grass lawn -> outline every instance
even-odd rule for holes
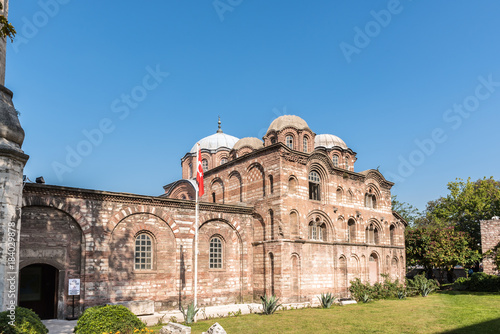
[[[335,306],[329,309],[312,308],[299,310],[279,311],[272,315],[267,315],[254,314],[228,318],[221,318],[198,322],[192,326],[192,333],[201,333],[209,328],[214,322],[219,322],[228,333],[330,333],[334,332],[353,333],[500,333],[500,293],[495,293],[438,292],[427,297],[413,297],[402,300],[381,300],[365,304],[359,304],[343,306]],[[149,328],[159,330],[161,325]]]

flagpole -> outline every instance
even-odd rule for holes
[[[198,236],[199,214],[199,184],[196,189],[196,194],[195,217],[195,229],[194,252],[194,290],[194,304],[195,310],[197,307],[197,294],[198,272]],[[200,146],[198,142],[197,147],[197,174],[198,176],[199,162]],[[196,323],[196,314],[194,320]]]

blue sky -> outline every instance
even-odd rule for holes
[[[32,180],[42,175],[49,184],[152,195],[162,194],[162,186],[181,177],[180,159],[198,139],[215,133],[219,114],[224,132],[240,138],[250,136],[261,137],[273,119],[284,114],[295,114],[305,119],[315,134],[332,133],[342,138],[358,155],[355,172],[377,167],[390,180],[396,182],[392,193],[423,210],[426,203],[447,193],[446,184],[458,178],[499,177],[500,150],[496,140],[500,121],[500,46],[498,42],[500,2],[494,1],[318,1],[263,1],[259,0],[181,1],[94,1],[42,0],[38,1],[11,1],[9,18],[18,31],[16,41],[8,45],[6,86],[14,92],[14,102],[26,133],[23,149],[30,157],[24,173]]]

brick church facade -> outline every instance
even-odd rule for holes
[[[265,293],[278,295],[283,302],[313,301],[321,292],[333,292],[339,296],[347,296],[349,282],[355,278],[374,283],[382,280],[381,274],[402,279],[405,273],[404,231],[407,222],[391,210],[391,183],[377,170],[355,172],[356,153],[349,148],[342,139],[330,134],[316,135],[304,120],[296,116],[285,115],[274,120],[263,138],[237,138],[226,134],[219,128],[215,134],[200,140],[205,178],[204,183],[205,193],[200,200],[198,299],[200,305],[252,302]],[[177,307],[192,301],[193,294],[195,191],[193,178],[196,164],[196,145],[181,159],[182,179],[165,186],[163,195],[156,197],[36,184],[26,184],[23,193],[20,245],[20,304],[44,311],[43,318],[71,316],[73,299],[68,293],[68,280],[75,277],[81,279],[81,295],[75,298],[77,315],[85,307],[105,303],[135,300],[153,300],[157,311]]]

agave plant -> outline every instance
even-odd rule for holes
[[[330,307],[333,303],[335,299],[334,295],[330,293],[325,294],[321,293],[321,297],[317,297],[320,301],[322,308],[330,308]]]
[[[196,315],[199,310],[199,309],[196,308],[193,301],[193,303],[189,304],[186,311],[181,304],[181,311],[184,317],[184,320],[186,324],[190,324],[193,323]]]
[[[436,290],[436,288],[433,284],[426,282],[420,286],[420,292],[423,298],[427,296],[435,290]]]
[[[263,313],[267,315],[273,314],[281,305],[282,304],[278,304],[279,298],[278,298],[274,295],[273,295],[269,297],[266,296],[268,295],[260,296],[263,309]]]
[[[405,299],[407,295],[406,291],[403,288],[402,290],[398,290],[397,293],[398,300],[399,299]]]
[[[367,303],[371,301],[371,297],[370,294],[366,293],[365,294],[361,296],[361,300],[363,303]]]

